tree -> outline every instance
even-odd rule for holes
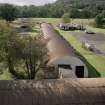
[[[100,14],[96,16],[95,21],[95,26],[98,27],[102,27],[104,20],[104,16],[101,14]]]
[[[7,25],[5,21],[1,21],[3,22],[0,22],[0,53],[1,51],[0,56],[1,61],[5,63],[6,64],[7,64],[8,69],[10,73],[16,76],[17,75],[15,71],[15,68],[14,67],[17,61],[21,59],[20,56],[22,54],[21,51],[24,47],[22,41],[18,36],[13,30],[10,26]]]
[[[68,13],[64,13],[64,15],[62,17],[62,22],[65,23],[69,23],[70,21],[70,14]]]
[[[82,14],[82,18],[84,18],[88,19],[92,17],[92,13],[89,11],[91,10],[85,9],[80,13]]]
[[[4,62],[3,63],[8,66],[7,67],[10,73],[17,79],[36,79],[34,78],[38,75],[37,74],[43,65],[44,66],[45,66],[45,62],[44,61],[47,55],[46,42],[45,43],[42,39],[42,37],[38,36],[34,38],[30,36],[23,36],[23,37],[16,34],[9,25],[2,21],[1,23],[0,21],[0,62]],[[17,68],[17,65],[19,65],[19,69],[15,69]],[[21,67],[24,65],[24,68]],[[21,69],[22,69],[22,71],[18,70]],[[21,63],[22,61],[22,65]]]
[[[45,46],[47,44],[41,40],[43,39],[39,36],[37,37],[34,38],[34,39],[31,37],[29,37],[25,38],[25,48],[23,50],[23,57],[25,64],[27,70],[26,71],[28,80],[29,79],[35,79],[36,76],[38,72],[41,68],[43,66],[45,66],[45,62],[44,61],[47,55],[47,50]]]
[[[104,11],[103,9],[102,14],[105,19],[105,10]]]
[[[15,20],[15,19],[17,16],[17,11],[16,7],[10,4],[4,4],[2,5],[1,5],[0,9],[0,13],[1,17],[7,21],[11,21]]]
[[[70,11],[70,18],[80,18],[81,16],[81,12],[74,8],[73,7]]]

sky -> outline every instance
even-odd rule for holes
[[[23,5],[34,5],[38,6],[39,5],[43,5],[49,3],[51,3],[57,0],[0,0],[0,3],[7,3],[14,4],[22,6]]]

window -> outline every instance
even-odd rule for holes
[[[61,68],[66,69],[70,69],[71,70],[72,69],[70,65],[63,64],[59,64],[58,67]]]

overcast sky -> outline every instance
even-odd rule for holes
[[[32,5],[30,4],[37,5],[43,5],[47,3],[51,3],[57,0],[0,0],[0,3],[9,3],[19,5]]]

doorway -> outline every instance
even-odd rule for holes
[[[76,72],[75,73],[78,78],[84,78],[84,66],[76,66]]]

